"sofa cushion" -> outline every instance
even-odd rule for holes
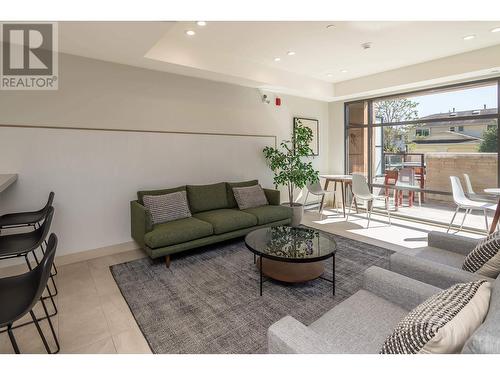
[[[290,207],[282,206],[276,206],[266,205],[268,206],[263,206],[244,210],[242,211],[254,215],[258,221],[258,225],[263,225],[278,221],[284,220],[288,219],[292,217],[292,210]]]
[[[500,276],[493,283],[491,294],[489,309],[483,324],[474,332],[467,342],[462,352],[464,353],[483,354],[500,354]]]
[[[402,317],[406,315],[408,311],[376,295],[365,290],[361,290],[339,304],[308,327],[331,343],[334,349],[333,353],[340,354],[363,354],[378,353],[384,341]]]
[[[465,258],[462,269],[470,272],[475,273],[492,278],[496,278],[500,272],[500,232],[496,231],[479,242],[476,246]]]
[[[257,225],[257,218],[250,214],[234,209],[221,209],[209,211],[194,214],[194,217],[207,222],[213,226],[215,234],[220,234],[250,227]]]
[[[185,191],[181,191],[162,195],[143,195],[144,205],[149,211],[151,213],[153,224],[162,223],[186,218],[192,216],[188,205],[186,193]]]
[[[234,196],[237,202],[239,210],[242,210],[251,208],[255,208],[263,206],[268,205],[268,202],[265,193],[260,185],[253,185],[255,186],[243,187],[237,187],[233,188]]]
[[[190,217],[165,223],[154,225],[153,230],[144,235],[145,243],[148,247],[153,249],[178,244],[189,241],[212,235],[214,232],[211,224],[193,217]]]
[[[250,181],[234,182],[230,182],[226,184],[228,206],[228,208],[236,208],[238,207],[234,195],[232,188],[235,187],[247,187],[251,186],[258,185],[258,180],[248,180]]]
[[[155,190],[142,190],[137,192],[138,202],[142,205],[144,205],[143,197],[146,195],[163,195],[171,193],[180,191],[184,191],[186,190],[186,186],[184,184],[183,186],[179,186],[174,188],[163,189]]]
[[[491,283],[483,280],[457,284],[432,296],[415,308],[397,324],[393,332],[386,340],[380,353],[387,354],[414,354],[421,353],[448,354],[459,353],[469,338],[484,320],[489,307],[491,291]]]
[[[228,208],[226,186],[226,182],[207,185],[187,185],[186,187],[190,208],[192,213],[208,211],[217,209]]]
[[[438,263],[447,265],[452,267],[461,269],[463,263],[464,257],[463,255],[454,252],[432,247],[424,247],[414,256],[429,260]]]

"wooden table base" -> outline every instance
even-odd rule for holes
[[[263,257],[262,273],[266,276],[275,280],[291,283],[301,283],[319,278],[323,274],[325,269],[323,261],[308,263],[298,263],[282,262],[269,259]],[[260,258],[257,261],[257,267],[260,268]]]

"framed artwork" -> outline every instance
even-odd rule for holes
[[[299,124],[312,130],[313,138],[309,146],[313,152],[311,156],[319,156],[319,121],[315,119],[304,118],[298,117],[294,117],[293,122],[294,120],[294,132],[295,128]]]

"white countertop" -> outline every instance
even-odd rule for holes
[[[18,175],[16,174],[0,174],[0,192],[4,191],[6,189],[17,180]]]

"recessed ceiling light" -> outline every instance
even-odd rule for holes
[[[195,31],[191,30],[187,30],[186,29],[185,34],[189,36],[193,36],[197,33]]]
[[[327,29],[331,29],[337,27],[333,24],[330,24],[326,26]]]
[[[364,42],[366,43],[362,43],[361,46],[364,50],[370,49],[372,46],[372,42]]]
[[[345,69],[343,69],[342,71],[341,69],[341,73],[346,73],[349,71]]]
[[[204,21],[198,21],[195,23],[199,26],[206,26],[206,22]]]
[[[294,51],[288,51],[287,54],[288,56],[292,56],[296,54]]]
[[[282,60],[281,59],[280,57],[276,57],[275,56],[274,61],[278,62]]]
[[[327,76],[328,77],[333,77],[333,74],[332,73],[328,73]]]
[[[476,37],[473,33],[472,35],[468,35],[463,37],[463,40],[471,40],[475,38]]]
[[[500,27],[495,27],[497,28],[494,28],[490,31],[493,33],[500,32]]]

